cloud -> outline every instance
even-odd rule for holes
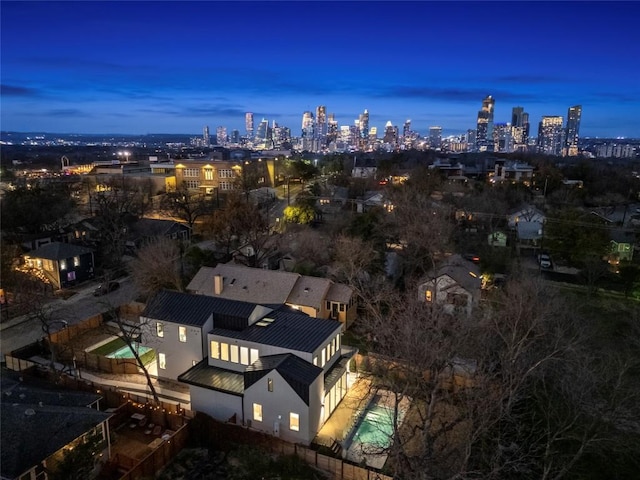
[[[373,96],[379,98],[393,98],[424,99],[463,102],[473,101],[478,102],[487,95],[491,95],[502,100],[534,100],[535,96],[531,95],[499,90],[492,88],[483,88],[477,87],[471,88],[449,87],[430,87],[408,86],[391,86],[372,93]]]
[[[532,74],[517,74],[515,75],[511,75],[499,76],[492,79],[489,81],[497,83],[514,84],[514,83],[527,85],[534,84],[545,84],[563,82],[569,81],[565,78]]]
[[[45,115],[66,118],[70,117],[79,118],[87,118],[92,116],[87,113],[78,109],[53,109],[45,112]]]
[[[15,86],[11,85],[3,84],[0,87],[0,92],[2,96],[13,97],[31,97],[36,98],[42,96],[39,90],[27,87]]]

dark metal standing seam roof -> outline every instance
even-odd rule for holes
[[[211,366],[208,365],[208,360],[204,359],[184,373],[178,376],[178,380],[184,383],[204,388],[215,390],[240,396],[244,394],[244,378],[243,373]]]
[[[186,325],[203,326],[209,317],[218,315],[222,316],[248,318],[255,308],[256,304],[225,299],[223,298],[192,294],[168,290],[161,290],[148,303],[141,315],[153,319]]]
[[[271,371],[276,370],[307,405],[309,405],[309,387],[317,378],[323,372],[322,368],[315,366],[292,354],[281,354],[261,357],[257,360],[244,371],[245,390],[255,383]]]
[[[324,384],[325,392],[328,392],[337,382],[342,376],[346,372],[348,363],[353,356],[346,356],[342,355],[332,366],[324,375]]]
[[[310,317],[305,314],[292,312],[284,310],[277,310],[266,316],[275,320],[267,326],[260,326],[255,324],[241,331],[234,331],[214,327],[210,333],[214,335],[283,348],[310,353],[325,344],[330,335],[334,334],[341,326],[340,322],[331,320]]]
[[[60,242],[54,242],[44,245],[37,249],[28,253],[27,255],[34,258],[41,258],[53,260],[61,260],[65,259],[90,253],[93,253],[93,250],[82,246],[78,246]]]

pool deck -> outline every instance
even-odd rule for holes
[[[372,393],[369,380],[365,378],[359,377],[349,389],[345,396],[329,418],[322,427],[314,440],[314,443],[330,447],[332,446],[334,440],[341,443],[346,440],[353,426],[353,420],[357,415],[361,411],[367,406]]]

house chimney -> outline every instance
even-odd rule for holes
[[[223,287],[223,276],[218,274],[217,273],[214,277],[214,295],[219,295],[222,293]]]

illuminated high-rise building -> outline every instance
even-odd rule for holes
[[[368,144],[369,132],[369,112],[365,109],[363,113],[359,115],[356,125],[358,129],[358,138],[359,136],[358,144],[358,148],[365,149]]]
[[[582,105],[577,105],[568,108],[567,120],[565,136],[565,143],[563,155],[568,156],[577,156],[578,154],[579,126],[580,127]]]
[[[493,97],[489,94],[482,102],[482,109],[478,112],[477,121],[476,144],[477,151],[491,151],[493,147],[493,125],[495,101]]]
[[[254,146],[257,148],[264,148],[262,149],[272,148],[272,130],[269,124],[268,120],[263,118],[259,124],[254,138]]]
[[[203,128],[203,142],[204,146],[209,146],[210,144],[210,133],[208,125]]]
[[[335,120],[335,116],[332,112],[329,116],[327,132],[327,145],[337,141],[338,137],[338,122]]]
[[[429,144],[431,148],[436,149],[441,147],[442,141],[442,127],[438,126],[433,126],[429,128]]]
[[[316,130],[315,132],[317,137],[322,140],[326,139],[327,131],[327,127],[326,106],[318,106],[316,109]]]
[[[394,147],[397,145],[398,135],[398,128],[393,125],[391,121],[388,121],[385,125],[385,130],[383,139],[383,143],[388,144]]]
[[[222,126],[218,126],[216,130],[216,138],[217,144],[223,146],[227,144],[227,131],[226,127]]]
[[[508,153],[513,151],[514,147],[512,133],[512,127],[510,123],[495,123],[493,130],[493,144],[494,142],[493,151],[496,152],[503,152]]]
[[[516,151],[526,151],[529,140],[529,133],[530,129],[529,120],[529,114],[524,111],[524,107],[513,107],[512,111],[511,128],[511,134],[513,141],[513,149]]]
[[[250,142],[253,140],[254,134],[254,120],[253,113],[249,112],[248,111],[245,115],[245,124],[247,140]]]
[[[315,127],[314,116],[311,111],[304,111],[302,119],[302,130],[301,134],[302,144],[302,150],[315,151]]]
[[[538,135],[538,140],[537,144],[539,152],[550,155],[561,155],[564,142],[563,120],[563,116],[543,116],[539,124]]]
[[[232,129],[231,142],[231,143],[235,144],[239,144],[240,142],[240,134],[239,130],[235,129],[233,131]]]

